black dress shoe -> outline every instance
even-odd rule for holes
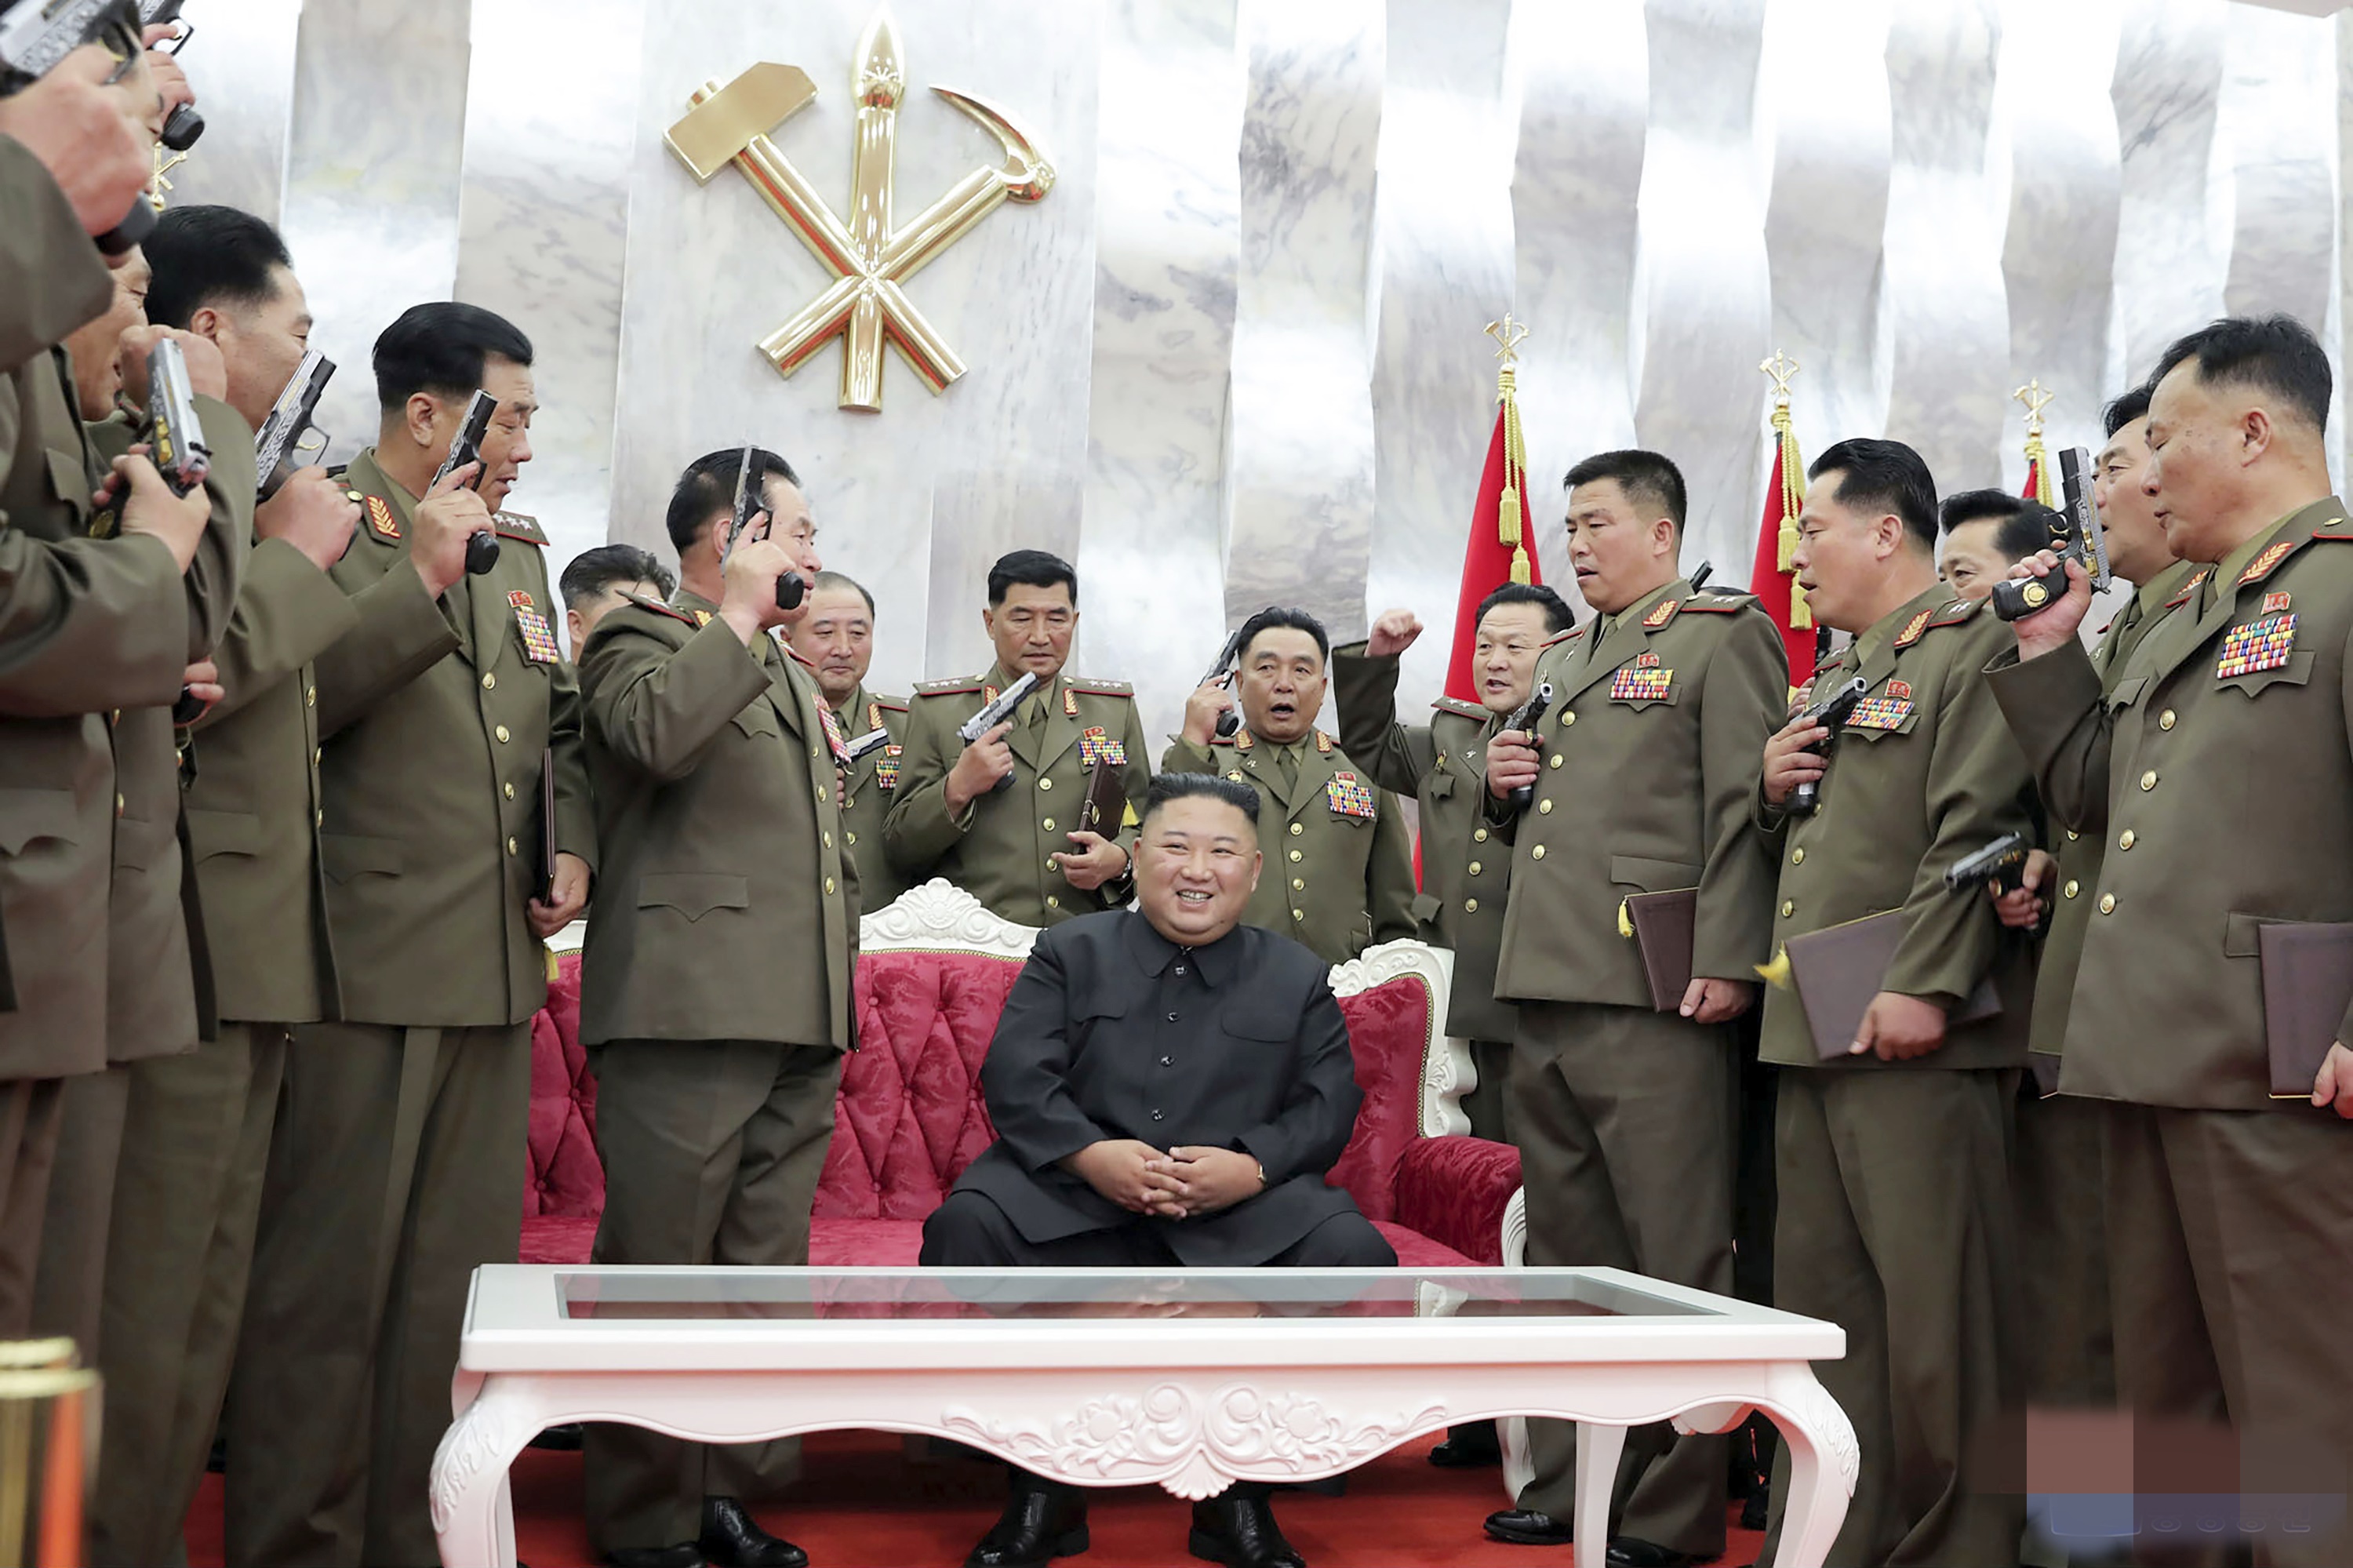
[[[1620,1536],[1609,1542],[1606,1556],[1610,1568],[1684,1568],[1710,1560],[1696,1554],[1662,1546],[1636,1538]]]
[[[1084,1502],[1074,1489],[1029,1481],[1024,1485],[1018,1471],[1015,1488],[997,1522],[984,1535],[966,1559],[966,1568],[1042,1568],[1054,1558],[1073,1556],[1086,1552],[1090,1543]]]
[[[1750,1531],[1764,1531],[1769,1527],[1770,1501],[1769,1490],[1760,1489],[1748,1497],[1743,1503],[1740,1518],[1740,1528]]]
[[[802,1548],[764,1531],[735,1499],[725,1497],[706,1497],[703,1500],[700,1552],[706,1562],[723,1568],[806,1568],[808,1559]]]
[[[1556,1546],[1572,1543],[1572,1521],[1556,1519],[1541,1510],[1514,1509],[1493,1512],[1484,1521],[1485,1533],[1491,1539],[1507,1543],[1535,1546]]]
[[[1500,1439],[1493,1421],[1484,1421],[1451,1427],[1447,1438],[1428,1452],[1428,1463],[1440,1467],[1462,1468],[1492,1467],[1501,1463]]]
[[[704,1568],[705,1560],[700,1548],[695,1542],[683,1542],[665,1547],[617,1549],[607,1552],[603,1560],[613,1568]]]
[[[1231,1568],[1305,1568],[1304,1561],[1282,1536],[1267,1499],[1261,1494],[1236,1496],[1231,1489],[1224,1495],[1195,1503],[1187,1548],[1194,1556]]]

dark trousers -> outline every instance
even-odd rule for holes
[[[925,1221],[919,1262],[925,1266],[1049,1267],[1069,1268],[1180,1266],[1164,1240],[1161,1223],[1140,1217],[1134,1223],[1043,1242],[1029,1242],[993,1200],[976,1192],[955,1191]],[[1337,1269],[1391,1267],[1398,1264],[1394,1249],[1360,1213],[1349,1212],[1332,1216],[1261,1266]]]
[[[77,1340],[84,1365],[104,1366],[101,1341],[101,1299],[116,1177],[123,1137],[131,1065],[118,1063],[100,1072],[63,1080],[54,1157],[32,1297],[32,1332],[37,1337],[66,1336]]]
[[[2353,1537],[2342,1515],[2353,1464],[2353,1341],[2346,1331],[2346,1304],[2353,1299],[2353,1130],[2332,1113],[2298,1106],[2248,1112],[2188,1110],[2103,1105],[2107,1225],[2115,1290],[2116,1364],[2120,1393],[2142,1430],[2168,1420],[2232,1427],[2239,1473],[2177,1463],[2162,1477],[2141,1456],[2160,1446],[2136,1443],[2137,1489],[2145,1495],[2189,1491],[2248,1493],[2239,1510],[2247,1522],[2262,1522],[2255,1560],[2281,1568],[2353,1562]],[[2317,1510],[2300,1531],[2279,1494],[2318,1494],[2338,1511]]]
[[[1737,1084],[1734,1037],[1729,1030],[1629,1007],[1524,1002],[1510,1081],[1513,1121],[1521,1146],[1529,1227],[1526,1262],[1536,1266],[1612,1266],[1723,1295],[1733,1286],[1732,1219]],[[1705,1558],[1721,1553],[1725,1542],[1726,1440],[1720,1436],[1678,1435],[1665,1423],[1630,1432],[1615,1487],[1616,1533]],[[1535,1477],[1519,1497],[1519,1505],[1563,1520],[1573,1518],[1576,1489],[1574,1424],[1533,1418],[1527,1423]]]
[[[2021,1273],[2018,1385],[2023,1403],[2056,1408],[2112,1408],[2116,1403],[2113,1325],[2105,1230],[2102,1213],[2103,1173],[2102,1143],[2105,1107],[2099,1102],[2068,1097],[2042,1097],[2029,1075],[2018,1104],[2013,1161]]]
[[[1469,1122],[1472,1136],[1500,1142],[1513,1142],[1509,1111],[1508,1080],[1513,1045],[1510,1040],[1472,1040],[1467,1043],[1478,1080],[1475,1087],[1458,1101]]]
[[[0,1339],[23,1339],[31,1334],[35,1283],[60,1128],[64,1086],[71,1079],[18,1079],[0,1086]]]
[[[812,1203],[833,1132],[841,1054],[829,1047],[742,1041],[616,1041],[593,1048],[590,1062],[597,1079],[597,1140],[607,1188],[593,1256],[604,1264],[799,1266],[807,1264]],[[723,1446],[694,1444],[642,1427],[596,1423],[584,1436],[584,1492],[591,1541],[599,1552],[670,1546],[697,1539],[705,1496],[764,1499],[788,1485],[797,1475],[798,1439]]]

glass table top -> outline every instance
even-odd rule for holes
[[[568,1320],[680,1322],[716,1320],[1266,1319],[1374,1319],[1426,1318],[1541,1319],[1642,1318],[1705,1319],[1721,1315],[1710,1308],[1572,1269],[1441,1271],[1395,1269],[1354,1271],[1130,1269],[994,1271],[975,1269],[579,1269],[554,1273],[559,1318]]]

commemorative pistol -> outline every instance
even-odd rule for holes
[[[725,554],[732,555],[733,547],[765,504],[755,476],[755,447],[748,443],[743,448]],[[798,607],[807,594],[807,581],[797,570],[788,570],[778,577],[775,585],[777,608],[788,610]]]
[[[1534,739],[1535,730],[1551,705],[1555,694],[1552,683],[1546,682],[1538,684],[1528,699],[1509,715],[1504,726],[1505,730],[1525,733]],[[1533,802],[1535,789],[1532,784],[1516,787],[1512,792],[1511,802],[1514,812],[1525,813]]]
[[[255,438],[258,500],[268,502],[303,462],[304,454],[322,454],[328,437],[313,424],[317,405],[337,366],[316,349],[310,349],[279,396]]]
[[[959,727],[957,733],[960,742],[968,747],[1010,716],[1019,705],[1041,683],[1035,672],[1028,672],[976,712]],[[1012,783],[1010,772],[999,777],[990,789],[992,794],[1003,791]]]
[[[496,408],[496,399],[485,391],[478,389],[472,395],[448,450],[427,488],[428,493],[453,471],[470,463],[479,465],[477,472],[467,487],[479,490],[480,479],[481,445]],[[501,549],[493,532],[481,529],[470,537],[466,547],[465,570],[469,576],[483,576],[494,567]]]
[[[891,736],[887,729],[876,728],[846,744],[844,751],[845,765],[853,765],[864,757],[890,743]]]
[[[1841,731],[1868,690],[1869,683],[1859,674],[1840,685],[1833,692],[1809,706],[1799,717],[1807,727],[1823,726],[1831,732],[1823,743],[1824,758],[1836,744]],[[1818,810],[1820,780],[1813,779],[1794,787],[1785,808],[1788,816],[1809,816]]]
[[[108,80],[119,80],[141,57],[142,15],[132,0],[18,0],[0,5],[0,97],[27,89],[80,47],[94,43],[104,47],[117,62]],[[156,210],[142,192],[119,223],[95,241],[109,255],[120,255],[143,241],[155,227]]]
[[[1956,892],[1981,885],[1990,885],[1999,895],[2019,885],[2018,875],[2026,862],[2030,847],[2024,836],[2015,832],[2004,834],[1957,861],[1946,871],[1943,880],[1946,889]]]
[[[1238,628],[1225,642],[1212,665],[1198,684],[1207,684],[1219,681],[1227,675],[1240,652],[1242,631]],[[1240,729],[1240,716],[1238,707],[1223,710],[1217,718],[1213,731],[1218,738],[1229,738]]]
[[[2051,541],[2061,560],[2060,568],[2049,577],[2008,578],[1996,583],[1990,599],[1998,618],[2010,622],[2040,611],[2066,592],[2065,561],[2073,560],[2084,569],[2094,594],[2106,588],[2114,582],[2104,535],[2091,492],[2091,459],[2085,448],[2064,448],[2059,455],[2062,486],[2062,519],[2065,534]]]

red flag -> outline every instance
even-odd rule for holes
[[[1476,501],[1461,577],[1453,646],[1444,689],[1447,695],[1467,702],[1480,702],[1475,659],[1477,608],[1488,594],[1508,581],[1540,582],[1540,572],[1525,541],[1525,456],[1521,443],[1512,368],[1503,371],[1503,387],[1493,432]]]
[[[1760,531],[1750,579],[1750,590],[1780,630],[1793,687],[1808,679],[1815,666],[1816,630],[1789,561],[1798,539],[1798,518],[1803,503],[1805,476],[1786,400],[1778,402],[1771,420],[1777,434],[1776,460],[1767,487]]]
[[[2042,501],[2048,503],[2042,477],[2042,465],[2039,454],[2030,454],[2028,461],[2027,472],[2021,494],[2023,499]]]

